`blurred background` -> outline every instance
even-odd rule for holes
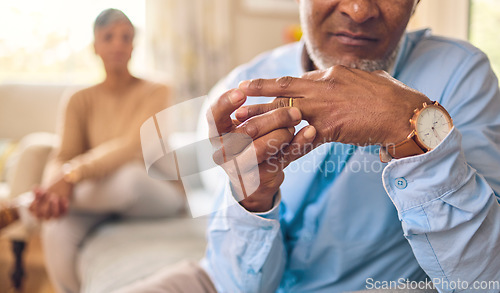
[[[23,142],[23,138],[32,133],[40,131],[54,133],[56,112],[61,96],[67,96],[79,88],[100,82],[104,76],[103,68],[93,51],[93,23],[96,16],[106,8],[118,8],[127,14],[136,27],[135,49],[131,64],[132,74],[170,85],[174,90],[174,99],[178,103],[207,93],[214,84],[236,66],[250,60],[260,53],[286,43],[298,40],[301,36],[296,0],[88,0],[84,1],[68,0],[0,0],[0,199],[17,195],[9,187],[9,167],[12,174],[11,157]],[[496,73],[500,75],[500,0],[422,0],[409,26],[409,30],[432,28],[435,34],[468,40],[486,52],[492,62]],[[23,292],[53,292],[45,273],[39,241],[37,237],[26,240],[30,243],[25,258],[27,277]],[[3,238],[0,234],[0,293],[11,287],[9,278],[14,261],[9,243],[13,238]],[[196,127],[199,108],[181,107],[178,115],[184,119],[175,130],[192,135]]]
[[[64,0],[0,0],[0,83],[47,83],[90,84],[100,81],[103,76],[102,67],[93,52],[92,43],[92,23],[97,14],[105,8],[113,7],[123,10],[131,19],[138,29],[132,67],[134,74],[176,85],[178,100],[205,94],[212,85],[232,68],[249,60],[259,53],[288,42],[300,36],[297,6],[294,0],[91,0],[84,1]],[[497,30],[500,25],[500,2],[496,0],[423,0],[409,28],[431,27],[436,34],[467,39],[487,52],[495,65],[496,73],[500,72],[500,41]]]

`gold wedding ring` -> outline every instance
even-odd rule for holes
[[[291,96],[289,99],[289,107],[293,107],[293,99]]]

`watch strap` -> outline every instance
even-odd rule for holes
[[[392,158],[397,159],[417,155],[424,154],[426,151],[421,148],[414,140],[415,132],[416,131],[412,131],[405,140],[397,144],[393,145],[389,145],[385,147],[381,147],[380,152],[380,160],[385,163],[389,162]]]

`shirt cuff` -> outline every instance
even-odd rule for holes
[[[211,245],[213,250],[219,249],[225,245],[229,245],[226,252],[219,252],[215,254],[229,254],[233,257],[238,257],[241,261],[241,266],[250,268],[255,272],[260,271],[266,260],[274,242],[281,232],[279,218],[279,200],[275,200],[275,206],[263,216],[248,211],[235,200],[228,182],[226,186],[224,193],[224,199],[227,206],[219,210],[212,219],[208,229],[209,241],[214,243]],[[231,244],[221,244],[229,242]]]
[[[218,211],[214,216],[212,220],[211,229],[217,230],[242,229],[253,229],[271,231],[276,233],[279,229],[279,220],[281,196],[280,192],[276,195],[273,208],[267,212],[259,213],[252,213],[245,209],[235,198],[228,180],[224,189],[223,200],[224,201],[223,208]]]
[[[405,211],[424,204],[451,193],[462,187],[473,174],[472,170],[468,165],[461,147],[461,141],[462,137],[459,131],[454,127],[444,140],[433,150],[422,155],[414,156],[391,161],[384,170],[382,176],[384,186],[389,196],[400,214]]]
[[[254,214],[260,217],[262,217],[266,219],[270,219],[279,220],[279,212],[280,212],[279,208],[281,201],[281,191],[279,190],[274,197],[274,201],[273,206],[270,210],[265,212],[253,213]]]

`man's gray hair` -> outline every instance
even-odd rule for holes
[[[125,22],[129,24],[134,28],[134,27],[132,23],[128,17],[120,10],[112,8],[110,8],[101,12],[97,17],[94,23],[94,33],[99,29],[108,26],[117,22]]]

